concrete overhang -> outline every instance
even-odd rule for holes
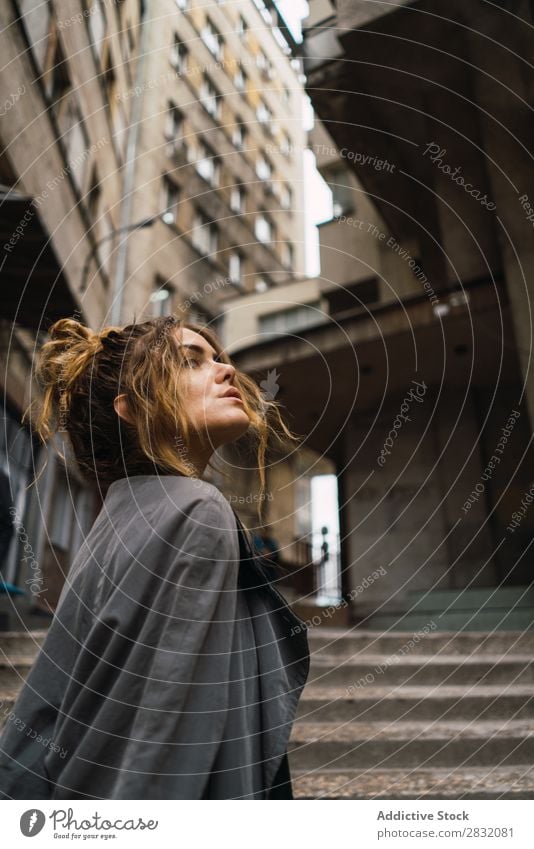
[[[33,330],[47,330],[50,323],[72,314],[79,307],[70,289],[54,250],[52,242],[42,223],[37,209],[32,203],[32,198],[11,192],[0,198],[0,243],[3,247],[3,258],[0,268],[0,283],[2,294],[0,301],[0,315],[11,322]]]
[[[416,3],[372,4],[343,0],[337,3],[335,17],[329,26],[305,32],[307,90],[317,114],[336,143],[341,159],[352,169],[398,241],[417,239],[421,247],[420,259],[435,288],[447,285],[452,273],[440,248],[445,230],[462,229],[473,235],[471,251],[481,244],[493,274],[500,274],[496,252],[491,250],[497,236],[491,214],[459,184],[439,169],[444,168],[459,175],[491,203],[494,191],[481,127],[497,138],[497,147],[515,144],[514,175],[524,160],[521,190],[532,195],[534,183],[528,153],[531,149],[529,93],[523,81],[530,49],[525,22],[495,4],[457,0],[422,0]],[[336,53],[321,48],[320,41],[335,36],[339,48]],[[429,144],[445,151],[442,162],[430,162]],[[465,255],[465,237],[462,232],[457,253]],[[391,169],[374,167],[381,160],[391,164]],[[368,9],[383,12],[366,19]],[[449,254],[457,255],[449,244]]]
[[[279,389],[276,399],[281,404],[288,425],[303,438],[307,446],[335,461],[339,459],[343,429],[348,419],[378,411],[387,395],[402,394],[412,379],[423,380],[430,386],[443,384],[464,387],[467,379],[474,384],[491,385],[516,378],[518,371],[514,343],[503,344],[503,340],[514,340],[505,294],[500,285],[482,281],[478,285],[470,287],[467,302],[455,292],[441,302],[442,315],[437,315],[426,296],[419,296],[367,310],[355,309],[292,336],[279,336],[238,351],[232,357],[237,366],[261,383],[271,371]]]

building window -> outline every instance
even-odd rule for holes
[[[292,208],[293,196],[292,190],[287,184],[283,184],[280,193],[280,201],[283,208],[288,210]]]
[[[239,63],[234,74],[233,81],[235,88],[240,92],[244,92],[246,88],[247,80],[247,76],[245,72],[241,63]]]
[[[50,100],[56,116],[60,115],[65,107],[67,94],[71,88],[71,84],[66,61],[59,39],[57,37],[51,68],[46,76],[45,87],[46,92]]]
[[[229,256],[229,276],[231,281],[235,283],[242,283],[242,259],[241,255],[238,250],[233,250]]]
[[[273,20],[270,10],[266,7],[265,3],[262,3],[261,14],[265,22],[269,25],[271,25]],[[279,27],[271,26],[274,35],[277,29],[279,31]],[[256,2],[257,7],[258,6],[258,2]],[[284,42],[285,44],[285,39]]]
[[[330,185],[332,192],[332,209],[333,215],[336,219],[345,214],[356,212],[355,201],[355,192],[351,185],[349,173],[345,168],[340,168],[333,172]]]
[[[160,317],[168,315],[172,312],[174,288],[168,283],[164,282],[158,276],[154,292],[150,295],[150,301],[152,305],[152,311],[153,317]]]
[[[269,180],[272,176],[272,166],[269,160],[263,154],[259,154],[256,161],[256,173],[259,179],[264,180]]]
[[[261,316],[259,316],[259,330],[262,335],[266,334],[273,335],[292,333],[300,332],[308,327],[319,323],[324,314],[321,309],[320,301],[315,301],[308,304],[303,304],[287,309]]]
[[[289,158],[291,154],[291,142],[286,132],[282,132],[281,136],[280,145],[280,150],[283,155],[287,158]]]
[[[103,208],[103,198],[97,166],[93,165],[90,176],[89,185],[85,198],[86,208],[91,224],[91,231],[95,240],[98,244],[98,265],[102,268],[109,268],[109,262],[111,257],[113,242],[111,238],[106,238],[113,229],[113,225],[110,221],[109,217]],[[99,243],[103,240],[102,244]]]
[[[256,292],[262,293],[268,290],[270,287],[269,283],[266,278],[260,275],[256,277],[255,284],[254,288]]]
[[[268,243],[272,241],[273,231],[273,226],[271,221],[265,213],[258,213],[255,220],[255,235],[258,240],[264,243]]]
[[[212,149],[203,142],[199,142],[197,158],[195,163],[195,167],[199,175],[204,179],[213,187],[219,186],[220,176],[220,160],[216,158]]]
[[[188,51],[186,46],[185,46],[176,33],[174,36],[174,41],[171,49],[170,60],[171,64],[178,74],[182,74],[185,73],[187,64],[187,55]]]
[[[240,150],[243,150],[245,143],[246,130],[244,125],[241,119],[238,116],[236,119],[236,123],[233,130],[232,137],[232,141],[235,147]]]
[[[248,30],[248,25],[245,19],[242,15],[239,15],[237,25],[237,35],[241,36],[245,35]]]
[[[127,47],[126,54],[128,57],[128,61],[132,63],[133,57],[133,53],[136,43],[134,34],[133,29],[133,25],[131,20],[129,20],[127,30]]]
[[[123,12],[126,1],[127,0],[115,0],[116,7],[118,15],[119,21],[121,25],[120,29],[122,30],[124,28],[122,27],[123,21]]]
[[[270,124],[272,121],[273,116],[271,111],[262,100],[261,100],[256,109],[256,116],[259,122],[264,126]]]
[[[282,242],[281,249],[281,253],[282,263],[286,269],[291,269],[293,265],[294,257],[294,252],[293,245],[289,242]]]
[[[171,148],[170,153],[174,152],[183,145],[183,114],[173,101],[169,101],[168,104],[166,125],[165,128],[165,137],[171,144]]]
[[[203,309],[196,303],[189,307],[187,315],[188,321],[199,325],[204,326],[212,325],[212,319],[210,315],[206,310]]]
[[[222,55],[223,42],[222,37],[212,23],[208,18],[201,32],[202,39],[209,50],[216,59],[220,59]]]
[[[99,180],[97,167],[93,164],[89,186],[86,196],[87,211],[92,222],[98,226],[98,216],[101,191]]]
[[[264,52],[260,49],[256,55],[256,65],[260,71],[264,71],[267,67],[268,61],[266,56]]]
[[[207,75],[204,75],[200,89],[200,99],[205,108],[212,117],[217,118],[219,117],[220,107],[220,102],[217,90]]]
[[[256,63],[257,67],[260,71],[263,76],[268,79],[273,79],[274,75],[274,72],[272,64],[270,60],[262,50],[260,49],[256,56]]]
[[[49,42],[50,19],[51,17],[49,8],[39,0],[21,0],[19,6],[29,42],[36,62],[40,70],[44,70],[46,57],[48,52]]]
[[[62,123],[62,136],[66,151],[66,155],[69,166],[69,171],[81,192],[85,188],[86,172],[88,161],[87,153],[89,146],[89,140],[84,125],[80,109],[71,97],[66,109]]]
[[[179,200],[179,188],[173,180],[164,174],[163,179],[162,206],[164,211],[172,214],[172,221],[169,214],[165,223],[176,223],[177,219],[177,208]]]
[[[201,211],[196,211],[193,222],[192,241],[195,248],[202,254],[208,256],[216,253],[218,246],[218,230],[217,225],[213,222]]]
[[[111,105],[112,102],[115,102],[117,82],[110,51],[108,51],[106,65],[104,75],[104,84],[106,91],[108,103]]]
[[[186,10],[188,7],[188,0],[175,0],[177,7],[182,10]]]
[[[245,191],[243,187],[239,185],[236,185],[232,187],[230,199],[230,206],[233,212],[238,213],[244,213],[245,197]]]

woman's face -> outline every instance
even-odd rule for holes
[[[234,366],[220,361],[216,352],[207,340],[191,329],[181,328],[175,332],[184,360],[182,365],[185,389],[184,405],[189,419],[194,429],[201,432],[201,442],[207,441],[213,450],[222,445],[236,440],[247,431],[250,421],[243,404],[233,383],[235,374]]]

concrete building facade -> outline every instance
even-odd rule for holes
[[[135,159],[135,190],[131,206],[132,221],[168,210],[168,223],[158,222],[153,229],[129,238],[127,286],[123,299],[123,316],[165,311],[191,312],[219,327],[223,302],[242,293],[264,291],[295,274],[304,274],[304,232],[302,151],[305,139],[302,119],[303,92],[298,59],[293,58],[275,37],[274,22],[268,23],[265,4],[250,2],[216,4],[200,0],[180,3],[181,15],[175,15],[176,0],[157,0],[148,33],[141,86],[124,93],[129,103],[139,101],[140,124]]]

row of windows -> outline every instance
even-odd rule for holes
[[[184,138],[184,117],[175,102],[169,102],[166,134],[171,154],[180,149],[185,151],[187,161],[193,164],[198,174],[214,189],[221,185],[221,160],[207,143],[200,139],[191,142]],[[203,210],[195,209],[191,229],[191,244],[204,256],[214,259],[221,246],[221,234],[218,226]],[[208,113],[217,121],[221,118],[221,96],[209,75],[204,72],[199,91],[199,99]],[[224,38],[208,17],[200,33],[203,42],[215,59],[220,62],[224,52]],[[154,310],[158,315],[174,310],[175,293],[173,287],[160,281],[153,296]],[[260,210],[254,217],[254,232],[257,239],[267,245],[276,239],[275,226],[267,212]],[[175,33],[171,54],[171,63],[179,75],[187,75],[189,56],[187,47]],[[229,279],[242,285],[244,256],[238,247],[225,251]],[[175,223],[178,215],[179,188],[169,177],[164,176],[165,208],[173,212]],[[247,212],[247,193],[244,185],[236,184],[231,188],[229,201],[232,212],[240,214]],[[256,119],[270,136],[274,134],[274,115],[261,97],[255,108]],[[237,115],[232,135],[232,143],[238,151],[246,149],[248,132],[243,119]],[[259,180],[268,181],[273,177],[273,166],[268,157],[261,152],[253,165]],[[232,82],[237,91],[245,95],[249,86],[249,79],[243,64],[239,62],[232,76]],[[266,80],[273,80],[275,75],[272,63],[261,49],[256,52],[256,65]],[[291,187],[279,182],[275,189],[282,207],[291,209],[293,201]],[[280,152],[289,159],[292,152],[291,141],[285,131],[280,134]],[[293,263],[293,246],[286,241],[282,246],[282,261],[289,269]],[[262,293],[271,287],[266,277],[257,274],[254,289]],[[238,19],[237,32],[243,44],[249,26],[241,14]],[[290,91],[284,85],[282,101],[290,106]],[[186,10],[191,4],[186,0],[175,0],[180,10]],[[269,15],[262,0],[254,0],[259,10]],[[207,323],[210,317],[205,313],[198,316],[200,323]]]
[[[307,328],[320,323],[324,316],[324,311],[320,300],[315,300],[309,303],[258,316],[258,331],[262,338],[301,332]],[[178,307],[176,290],[172,284],[157,276],[154,290],[150,298],[153,315],[158,318],[167,315],[175,311]],[[188,308],[187,319],[192,322],[204,325],[210,325],[217,333],[220,326],[219,322],[214,322],[209,313],[198,305],[194,304]],[[261,287],[261,277],[255,287],[257,291],[264,291]]]
[[[208,16],[201,32],[201,38],[214,57],[218,60],[222,59],[224,47],[224,38]],[[255,64],[266,80],[274,80],[276,75],[274,67],[270,59],[260,47],[255,46]],[[241,13],[238,17],[236,31],[242,44],[246,44],[247,35],[249,30],[248,23]],[[273,28],[271,15],[262,0],[255,0],[255,3],[272,33],[277,27]],[[290,90],[283,84],[282,91],[282,101],[289,109],[291,100]],[[175,0],[178,8],[185,12],[191,5],[190,0]],[[282,36],[281,42],[277,39],[282,49],[286,52],[286,43]],[[245,74],[241,67],[243,81],[241,90],[245,89]],[[225,5],[219,1],[217,5]],[[233,82],[237,85],[235,77]]]
[[[152,306],[152,313],[154,317],[161,317],[177,311],[180,307],[178,295],[175,286],[171,283],[163,279],[158,275],[156,278],[153,292],[150,297],[150,301]],[[210,314],[199,305],[195,303],[188,306],[186,317],[188,321],[203,325],[208,325],[218,334],[220,330],[221,320],[213,320]]]
[[[199,93],[199,98],[210,115],[218,121],[220,118],[222,97],[208,74],[204,72]],[[189,53],[188,48],[175,33],[170,55],[171,64],[180,75],[187,75],[189,61],[188,57]],[[255,107],[255,113],[257,121],[268,134],[273,137],[276,135],[276,127],[272,111],[261,97]],[[210,23],[203,31],[203,39],[216,59],[220,62],[220,45],[216,32]],[[249,86],[248,77],[241,62],[236,66],[232,79],[233,85],[237,91],[245,95]],[[279,147],[281,152],[287,159],[291,159],[292,149],[291,141],[286,131],[282,130],[278,133],[280,141]],[[244,138],[236,142],[241,148],[244,144]],[[265,55],[260,52],[258,56]]]
[[[185,150],[187,162],[193,163],[198,173],[214,188],[220,186],[221,167],[221,160],[210,146],[202,140],[188,141],[184,138],[184,115],[173,101],[169,101],[167,123],[165,133],[169,146],[168,151],[170,156],[180,150]],[[274,180],[270,188],[278,198],[283,209],[291,210],[293,205],[293,191],[287,183]],[[262,152],[257,155],[255,162],[255,171],[258,179],[267,182],[271,181],[273,176],[273,167],[269,158]],[[231,201],[232,212],[240,213],[245,212],[245,189],[240,185],[232,192]],[[242,139],[243,127],[239,122],[236,126]]]
[[[177,293],[174,285],[158,276],[156,279],[154,290],[150,298],[153,316],[160,317],[176,312],[179,307]],[[220,322],[214,321],[208,312],[196,304],[190,306],[187,312],[187,317],[189,321],[205,325],[209,324],[217,333],[219,328]],[[258,292],[265,292],[271,286],[263,276],[257,275],[254,288]]]
[[[202,209],[196,209],[193,218],[191,233],[191,242],[198,252],[204,256],[214,259],[220,247],[220,228]],[[180,196],[180,190],[176,183],[165,174],[163,180],[163,204],[166,211],[172,214],[172,223],[176,224],[178,220],[178,208]],[[259,211],[254,218],[254,233],[257,240],[265,244],[273,244],[276,240],[276,233],[274,224],[268,214],[264,211]],[[242,254],[237,247],[229,251],[228,270],[230,279],[236,283],[242,283]],[[293,245],[284,239],[281,243],[281,261],[286,268],[290,269],[293,265],[294,257]]]
[[[87,152],[90,142],[71,76],[68,61],[62,46],[62,31],[70,29],[72,18],[61,19],[39,0],[24,0],[21,4],[22,14],[21,18],[39,73],[40,81],[49,104],[49,113],[55,121],[61,141],[65,148],[69,171],[81,192],[85,189],[89,156]],[[118,83],[113,58],[113,45],[107,20],[100,0],[94,0],[88,25],[94,49],[98,48],[98,60],[102,71],[98,76],[104,89],[102,101],[110,122],[110,137],[120,159],[124,155],[127,123],[125,110],[118,97]],[[124,5],[122,1],[116,9],[119,27],[123,25],[122,15]],[[129,17],[125,29],[129,39],[131,31]],[[126,53],[133,47],[129,42],[124,49]],[[116,37],[120,42],[120,32]]]
[[[320,300],[315,300],[309,303],[297,305],[289,308],[258,316],[258,331],[262,337],[282,335],[300,332],[321,322],[324,317],[324,311]],[[169,314],[175,310],[177,306],[176,302],[177,298],[174,286],[158,277],[151,299],[154,316],[163,316]],[[211,317],[205,310],[195,304],[188,311],[188,321],[213,325]]]
[[[258,316],[258,331],[263,337],[275,335],[299,332],[320,322],[324,315],[324,311],[320,300],[315,300],[307,304],[301,304],[271,313]],[[150,298],[153,315],[157,317],[167,315],[177,310],[178,306],[178,297],[174,285],[158,276],[155,282],[154,290]],[[187,317],[189,321],[212,326],[217,333],[217,323],[213,321],[209,313],[199,305],[195,304],[189,307]],[[254,288],[258,292],[266,291],[269,285],[263,276],[257,276]]]
[[[316,324],[322,320],[324,314],[320,300],[316,300],[307,304],[300,304],[294,307],[259,316],[258,329],[263,338],[266,336],[285,335],[289,333],[301,332],[307,328]]]

